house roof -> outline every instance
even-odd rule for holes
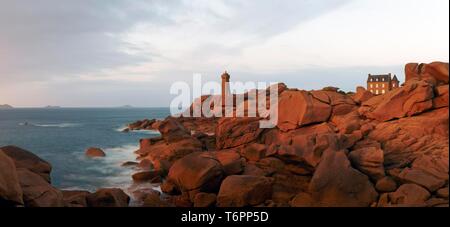
[[[375,75],[369,74],[368,76],[368,80],[366,81],[371,82],[390,82],[391,80],[391,78],[392,74],[385,74]],[[394,74],[394,79],[395,81],[396,77]]]
[[[399,82],[398,78],[397,78],[395,74],[392,80],[395,81]]]

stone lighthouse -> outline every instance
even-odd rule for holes
[[[230,88],[229,84],[230,80],[230,75],[229,75],[226,70],[221,76],[221,83],[222,87],[221,95],[222,101],[222,105],[223,111],[226,105],[226,98],[229,97],[230,93]]]

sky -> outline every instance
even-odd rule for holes
[[[353,91],[357,85],[365,85],[367,74],[390,73],[397,74],[400,80],[404,81],[403,66],[409,62],[449,61],[449,0],[269,0],[138,0],[42,0],[38,1],[16,0],[0,0],[0,104],[7,103],[17,107],[35,107],[51,105],[69,107],[109,107],[127,105],[142,107],[166,107],[175,96],[170,94],[170,86],[177,81],[192,83],[192,74],[201,73],[204,81],[219,80],[224,69],[229,72],[232,81],[284,82],[290,87],[304,89],[319,89],[326,86],[334,86],[346,91]]]

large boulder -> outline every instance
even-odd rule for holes
[[[375,186],[377,191],[382,192],[392,192],[396,190],[397,188],[397,184],[393,178],[387,176],[380,179],[376,182],[376,186]]]
[[[255,176],[237,175],[229,176],[222,182],[219,193],[217,197],[217,207],[236,207],[255,206],[263,203],[271,197],[272,191],[272,181],[268,178]]]
[[[160,172],[158,171],[141,171],[143,172],[138,172],[133,174],[132,177],[133,181],[138,183],[147,182],[155,182],[160,180]]]
[[[248,161],[252,161],[256,162],[260,160],[266,156],[266,152],[267,146],[264,144],[260,144],[254,143],[245,147],[243,151],[243,155]]]
[[[432,85],[423,81],[411,80],[406,83],[405,86],[388,93],[384,95],[373,98],[363,103],[361,108],[359,110],[360,114],[365,116],[368,118],[380,121],[387,121],[391,120],[419,114],[431,109],[433,106],[434,91]]]
[[[384,160],[384,155],[383,150],[373,147],[368,147],[366,148],[361,148],[353,151],[349,154],[349,158],[354,167],[370,177],[372,180],[377,181],[385,176],[384,164],[383,166]]]
[[[195,138],[191,137],[186,137],[180,140],[173,138],[170,139],[171,143],[167,143],[165,140],[159,141],[154,144],[143,149],[138,150],[137,152],[143,160],[149,160],[153,168],[158,171],[163,175],[166,175],[174,162],[183,157],[189,154],[202,151],[202,143]]]
[[[324,151],[329,150],[338,150],[340,145],[339,139],[337,134],[335,134],[333,128],[327,123],[323,123],[321,124],[304,127],[286,132],[282,132],[276,129],[270,131],[264,135],[264,139],[265,143],[268,147],[266,154],[268,156],[277,156],[290,162],[295,162],[309,168],[315,168],[320,161]]]
[[[408,63],[405,67],[405,77],[407,82],[414,79],[424,80],[431,83],[436,85],[443,84],[449,84],[449,64],[442,62],[433,62],[429,64]]]
[[[345,134],[350,134],[357,130],[360,130],[362,126],[362,120],[358,112],[357,111],[353,111],[349,113],[344,115],[338,115],[331,118],[331,122],[336,126],[340,133]]]
[[[328,96],[325,95],[323,99],[320,97],[316,97],[310,93],[305,91],[284,91],[280,96],[278,106],[278,128],[283,131],[287,131],[298,128],[305,125],[327,121],[331,114],[332,109]]]
[[[43,177],[46,181],[50,183],[50,173],[53,167],[49,163],[30,152],[21,148],[13,146],[8,146],[0,148],[0,150],[5,154],[11,158],[14,162],[16,168],[25,168]]]
[[[26,207],[63,207],[64,205],[63,195],[62,192],[55,188],[39,175],[27,169],[23,168],[19,168],[17,171],[20,184],[23,191],[23,197],[24,203]]]
[[[0,206],[5,205],[12,205],[10,206],[19,205],[23,204],[22,194],[22,190],[19,183],[18,177],[14,163],[10,158],[1,151],[0,152]]]
[[[88,157],[94,158],[97,157],[104,157],[106,156],[105,152],[101,149],[99,148],[91,147],[87,149],[86,148],[85,155]]]
[[[331,118],[332,117],[340,115],[345,115],[357,109],[357,103],[353,100],[351,96],[346,94],[342,92],[336,91],[322,90],[320,91],[311,91],[311,93],[315,98],[320,100],[323,102],[328,103],[328,99],[330,104],[332,108]]]
[[[367,207],[376,201],[378,195],[367,176],[352,168],[344,152],[339,151],[337,152],[326,152],[323,157],[314,174],[309,186],[309,190],[317,206],[322,206],[326,207],[330,206],[349,207]]]
[[[369,91],[368,91],[363,87],[357,87],[356,92],[353,97],[356,103],[360,104],[366,101],[367,101],[373,97],[374,97],[374,94]]]
[[[172,143],[185,139],[190,138],[190,133],[178,120],[178,119],[172,117],[168,117],[167,119],[161,122],[158,128],[158,129],[161,134],[163,139],[168,143]]]
[[[223,168],[219,161],[214,158],[211,154],[201,152],[197,152],[188,155],[175,162],[170,169],[168,176],[168,181],[173,182],[183,194],[188,195],[192,202],[196,193],[203,192],[217,192],[224,174]]]
[[[67,207],[87,207],[87,196],[91,195],[90,194],[90,192],[86,191],[78,191],[80,190],[71,191],[63,190],[62,192],[63,196],[63,200],[65,204],[64,206]]]
[[[208,152],[208,155],[212,155],[210,156],[218,161],[219,161],[222,166],[225,175],[236,175],[242,173],[244,170],[245,165],[246,161],[237,151],[230,149],[232,150],[224,150],[218,151]]]
[[[427,201],[430,196],[430,193],[425,189],[415,184],[403,184],[394,192],[389,194],[389,198],[392,204],[399,205],[408,205],[410,206],[415,205],[419,205],[423,204]]]
[[[128,207],[128,205],[130,201],[130,197],[126,194],[120,189],[114,188],[110,188],[112,189],[100,189],[93,193],[87,196],[87,203],[89,207]]]
[[[402,172],[397,176],[402,182],[409,183],[413,183],[421,186],[427,188],[430,192],[434,192],[439,189],[445,185],[446,181],[443,179],[438,178],[420,169],[410,168],[406,168],[402,170]]]
[[[216,135],[216,148],[220,150],[221,149],[225,149],[232,148],[251,143],[256,141],[264,130],[259,127],[259,118],[249,118],[245,117],[243,118],[222,118],[219,120],[215,135]]]

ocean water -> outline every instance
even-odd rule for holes
[[[0,147],[8,145],[15,145],[30,151],[52,164],[52,184],[61,189],[79,189],[93,191],[97,188],[104,187],[116,187],[127,189],[132,184],[131,175],[136,170],[120,166],[124,161],[135,161],[136,156],[133,152],[138,149],[139,139],[158,136],[159,132],[149,131],[141,131],[126,133],[120,131],[129,123],[140,119],[149,118],[163,119],[170,114],[169,108],[60,108],[56,109],[20,108],[0,110]],[[87,158],[84,153],[87,147],[100,147],[106,152],[106,158]]]

